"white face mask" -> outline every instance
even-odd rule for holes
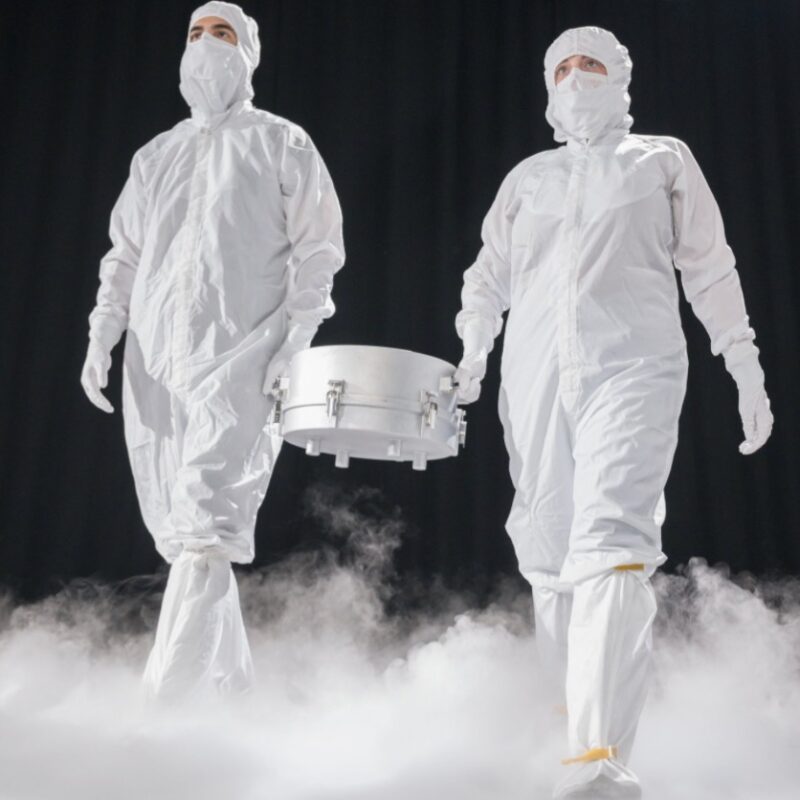
[[[224,112],[243,93],[247,78],[248,69],[245,59],[238,47],[204,33],[198,40],[188,43],[182,58],[180,68],[180,91],[189,106],[205,116],[210,116]]]
[[[566,93],[576,91],[581,91],[595,89],[608,84],[608,76],[600,73],[585,71],[577,68],[573,68],[568,75],[559,82],[556,86],[556,93]]]
[[[568,76],[556,85],[552,100],[553,113],[564,130],[570,136],[579,140],[592,140],[608,127],[612,117],[617,114],[616,102],[617,88],[609,84],[607,75],[587,72],[574,68]]]

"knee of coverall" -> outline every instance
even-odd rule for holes
[[[211,375],[197,387],[190,397],[189,412],[181,465],[172,490],[172,509],[157,538],[159,551],[170,562],[185,549],[221,552],[233,563],[251,563],[255,554],[254,538],[257,514],[265,497],[282,441],[270,428],[269,418],[274,400],[261,392],[262,376],[251,374],[244,377],[235,374],[226,382]]]
[[[517,559],[519,571],[533,587],[546,587],[559,591],[568,591],[570,587],[560,583],[559,576],[567,553],[570,527],[570,519],[566,517],[553,517],[543,518],[535,516],[517,493],[509,516],[506,523],[506,528],[513,545]]]
[[[617,568],[640,564],[640,571],[648,578],[668,559],[661,549],[661,527],[665,514],[663,492],[659,492],[658,498],[651,506],[652,513],[642,516],[621,508],[606,498],[599,498],[591,510],[576,512],[569,537],[569,547],[560,572],[560,581],[572,585],[588,578]]]

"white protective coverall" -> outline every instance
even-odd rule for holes
[[[473,400],[504,311],[509,310],[502,361],[500,407],[515,494],[507,526],[523,574],[533,586],[537,643],[543,664],[566,693],[570,762],[555,797],[639,797],[639,783],[627,764],[647,688],[652,623],[657,608],[649,577],[663,561],[660,532],[665,512],[663,493],[676,445],[687,372],[687,354],[679,314],[679,296],[674,267],[680,271],[685,294],[710,335],[713,353],[723,353],[740,390],[740,406],[747,439],[742,452],[755,451],[770,433],[771,415],[732,252],[726,243],[719,209],[687,145],[673,137],[632,135],[628,88],[632,67],[627,51],[609,31],[584,27],[563,33],[546,52],[547,118],[563,146],[528,157],[505,178],[481,230],[484,247],[466,273],[457,328],[466,350],[457,377],[466,400]],[[576,53],[591,56],[607,66],[607,83],[587,79],[555,92],[554,67]]]
[[[195,10],[190,21],[217,15],[231,24],[239,38],[236,45],[206,35],[187,45],[181,66],[181,91],[191,107],[192,117],[153,139],[134,155],[129,177],[111,215],[110,236],[114,245],[102,260],[97,304],[90,316],[90,346],[82,381],[92,399],[112,410],[98,390],[105,385],[111,349],[127,328],[123,377],[123,410],[126,441],[142,515],[161,555],[172,564],[154,648],[145,673],[145,686],[155,695],[164,696],[212,687],[237,691],[251,684],[252,666],[230,562],[247,563],[254,558],[254,526],[281,443],[267,428],[272,402],[266,391],[296,350],[307,347],[321,321],[333,314],[332,278],[344,261],[341,211],[328,171],[308,135],[299,126],[252,106],[251,76],[260,59],[257,24],[232,3],[210,2]]]

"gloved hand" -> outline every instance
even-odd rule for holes
[[[463,329],[462,336],[464,348],[464,354],[455,373],[454,379],[458,401],[464,404],[475,402],[480,394],[481,382],[485,375],[489,353],[493,347],[494,337],[491,327],[488,323],[480,319],[473,319],[468,322]]]
[[[89,400],[99,409],[108,413],[113,413],[114,408],[100,390],[107,386],[109,370],[112,362],[109,348],[97,339],[90,337],[88,349],[81,376],[81,384]]]
[[[732,344],[723,355],[725,360],[726,368],[736,382],[739,395],[738,407],[746,440],[739,445],[739,452],[746,455],[754,453],[763,446],[770,436],[773,425],[773,416],[770,409],[770,403],[764,387],[764,374],[758,359],[758,349],[750,340]]]
[[[287,373],[292,359],[295,354],[309,347],[317,329],[307,327],[297,324],[290,323],[286,338],[269,362],[262,390],[265,395],[270,395],[276,380]]]
[[[453,379],[456,385],[456,392],[459,403],[466,404],[474,402],[480,397],[481,383],[486,371],[488,354],[473,353],[469,356],[465,356],[460,362]]]

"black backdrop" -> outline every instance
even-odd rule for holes
[[[310,132],[328,163],[344,209],[348,261],[334,288],[339,313],[322,327],[317,343],[362,343],[409,348],[457,361],[460,352],[453,327],[463,272],[478,250],[480,222],[504,174],[523,157],[554,144],[543,114],[542,55],[555,34],[573,25],[596,24],[613,30],[632,53],[634,131],[676,135],[691,145],[717,197],[738,262],[777,420],[773,440],[749,459],[738,455],[739,431],[734,384],[710,353],[706,334],[685,306],[683,310],[692,364],[679,446],[667,494],[669,510],[663,537],[672,567],[695,555],[757,573],[800,571],[800,435],[798,416],[798,175],[800,3],[795,0],[560,0],[244,0],[262,28],[262,63],[255,76],[256,104],[301,124]],[[154,570],[160,564],[139,516],[123,442],[120,412],[107,417],[89,404],[78,385],[100,258],[107,248],[107,219],[136,148],[187,114],[176,84],[190,2],[89,2],[16,4],[3,23],[2,268],[0,272],[0,580],[23,597],[42,595],[72,577],[121,578]],[[495,355],[480,404],[470,407],[470,442],[464,455],[418,474],[398,465],[355,463],[347,473],[285,446],[259,519],[257,565],[273,562],[315,538],[314,522],[304,515],[303,493],[311,483],[378,487],[409,523],[397,561],[402,572],[444,576],[450,583],[482,587],[501,574],[515,574],[515,560],[502,526],[512,497],[496,408],[498,362]],[[119,410],[121,346],[116,351],[109,395]]]

